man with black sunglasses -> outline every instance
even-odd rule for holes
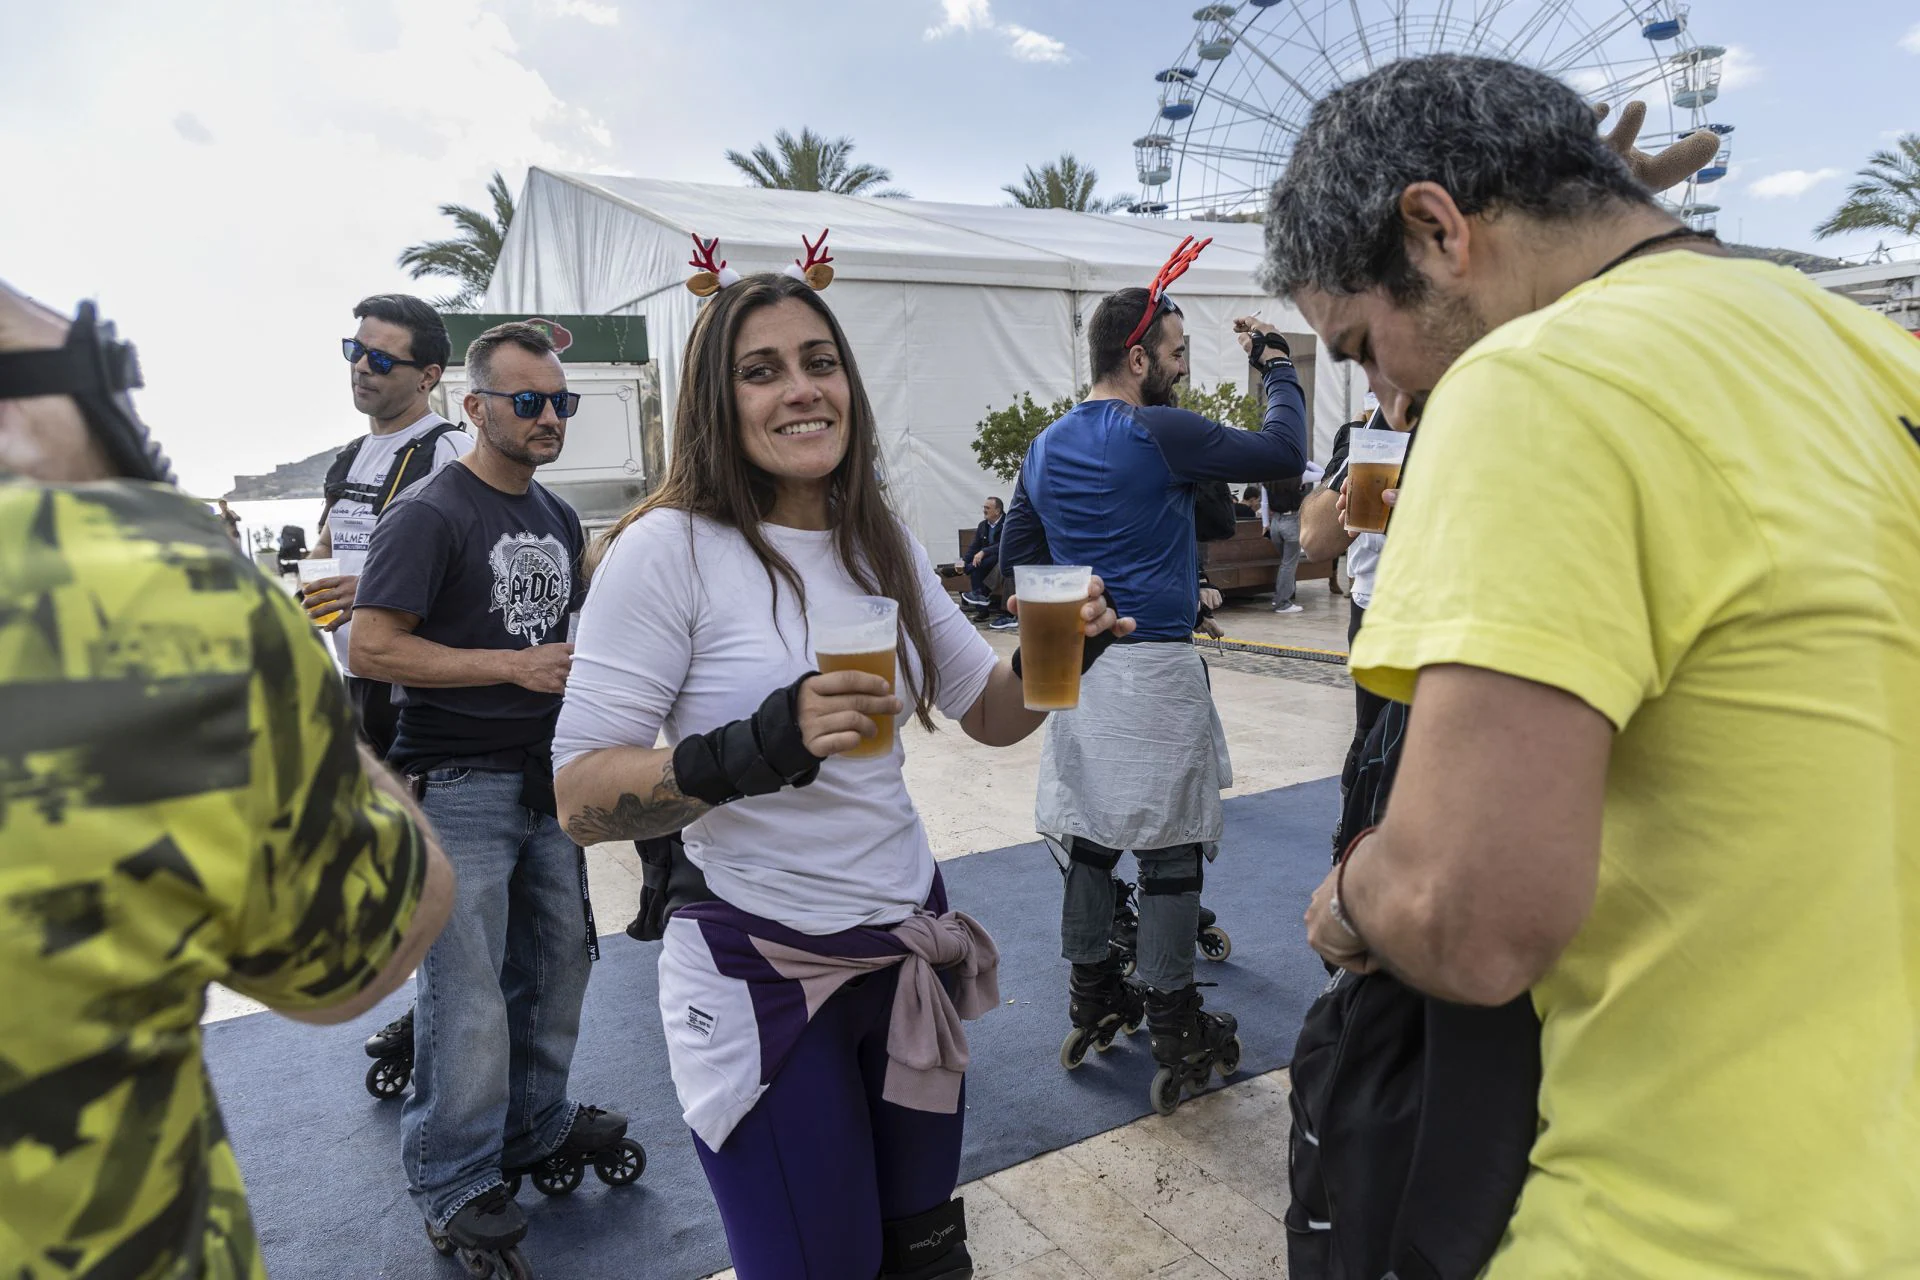
[[[351,620],[360,576],[375,523],[394,500],[472,448],[472,437],[428,408],[428,398],[448,361],[451,347],[444,324],[429,304],[411,295],[383,294],[364,298],[352,311],[359,324],[354,336],[342,340],[342,353],[351,365],[351,388],[355,409],[368,417],[370,432],[340,450],[326,477],[323,529],[313,555],[339,559],[340,577],[318,579],[305,589],[304,602],[311,618],[339,615],[330,627],[363,735],[382,758],[391,748],[398,718],[390,684],[353,673],[350,660]]]
[[[418,971],[413,1089],[402,1115],[402,1156],[412,1193],[436,1241],[517,1241],[525,1224],[503,1181],[558,1151],[590,1155],[621,1143],[626,1117],[572,1102],[566,1088],[587,980],[592,935],[583,905],[584,856],[556,821],[550,746],[571,663],[568,621],[584,596],[584,534],[577,513],[533,479],[537,468],[558,459],[578,397],[566,389],[565,371],[544,330],[514,321],[483,332],[466,352],[471,389],[463,405],[479,436],[473,451],[429,480],[379,520],[362,577],[352,651],[354,669],[398,686],[401,712],[390,762],[422,788],[422,807],[441,835],[459,877],[453,919]]]

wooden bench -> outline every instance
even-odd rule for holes
[[[1233,538],[1201,543],[1202,563],[1213,586],[1228,598],[1242,598],[1272,591],[1282,557],[1270,539],[1263,533],[1257,520],[1238,520]],[[1335,595],[1340,594],[1337,582],[1332,575],[1332,562],[1308,561],[1303,559],[1296,566],[1296,581],[1301,582],[1326,579]]]
[[[1233,538],[1200,544],[1202,564],[1212,584],[1228,598],[1243,598],[1272,591],[1281,558],[1273,543],[1261,530],[1257,520],[1239,520]],[[969,588],[966,576],[952,574],[953,563],[964,559],[977,529],[968,526],[957,531],[955,559],[938,567],[956,594]],[[1297,566],[1296,581],[1327,580],[1334,595],[1341,594],[1332,573],[1332,562],[1301,560]],[[996,607],[1004,602],[1004,589],[996,598]]]

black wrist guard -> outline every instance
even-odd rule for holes
[[[1251,334],[1251,345],[1249,353],[1249,363],[1255,370],[1263,372],[1274,364],[1291,361],[1290,346],[1281,334],[1254,330]],[[1266,360],[1266,354],[1270,351],[1278,351],[1283,360]]]
[[[792,684],[769,695],[753,716],[731,722],[704,734],[689,736],[676,745],[672,759],[676,780],[683,795],[717,806],[740,798],[768,794],[789,786],[804,786],[816,779],[822,760],[806,749],[798,724],[797,699],[802,682],[819,673],[810,671]]]
[[[1115,643],[1116,638],[1110,630],[1094,637],[1087,637],[1084,641],[1081,674],[1085,674],[1104,650]],[[1009,662],[1016,677],[1023,677],[1023,671],[1020,651],[1017,646]],[[1117,610],[1108,592],[1102,596],[1108,608],[1115,610],[1117,619]]]

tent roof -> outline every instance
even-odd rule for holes
[[[1104,291],[1147,283],[1182,237],[1194,233],[1215,241],[1172,291],[1248,297],[1263,296],[1252,278],[1262,252],[1262,229],[1258,224],[1189,222],[1071,212],[864,197],[536,170],[529,171],[524,205],[537,195],[558,196],[556,184],[573,189],[568,195],[618,207],[678,233],[720,238],[719,255],[742,271],[775,269],[801,254],[800,238],[830,227],[835,270],[845,278]],[[523,232],[518,218],[509,238]]]

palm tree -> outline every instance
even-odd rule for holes
[[[1920,133],[1908,133],[1897,139],[1895,151],[1882,150],[1871,154],[1868,165],[1860,170],[1842,206],[1813,230],[1818,239],[1853,231],[1889,229],[1908,235],[1920,234]]]
[[[895,189],[871,190],[892,180],[890,170],[870,164],[852,164],[849,158],[855,143],[847,137],[828,139],[803,127],[798,138],[783,129],[776,132],[774,149],[760,143],[749,155],[729,149],[725,157],[754,185],[766,188],[897,198],[905,198],[907,193]]]
[[[1102,200],[1094,195],[1099,175],[1092,167],[1083,165],[1072,153],[1063,153],[1057,161],[1048,162],[1038,169],[1028,166],[1021,183],[1004,185],[1002,190],[1013,198],[1015,205],[1027,208],[1054,208],[1085,212],[1102,212],[1123,207],[1127,203],[1124,198]]]
[[[493,204],[492,216],[468,206],[444,203],[438,211],[453,220],[459,233],[452,239],[428,241],[408,247],[398,256],[398,265],[410,269],[411,278],[446,277],[460,282],[459,292],[432,301],[442,311],[472,311],[488,287],[515,212],[514,200],[499,171],[495,171],[487,188]]]

